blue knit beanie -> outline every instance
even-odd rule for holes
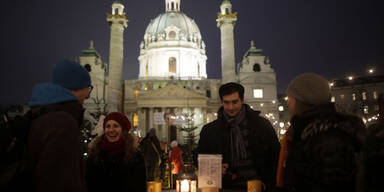
[[[51,73],[51,82],[55,84],[59,85],[70,90],[76,90],[91,86],[91,81],[90,76],[87,70],[77,62],[66,60],[62,60],[64,61],[59,61],[54,67]]]

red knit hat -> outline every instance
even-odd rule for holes
[[[105,129],[106,123],[110,120],[114,120],[119,123],[123,130],[129,131],[131,127],[131,124],[129,120],[123,113],[117,112],[110,112],[105,118],[103,124],[103,129]]]

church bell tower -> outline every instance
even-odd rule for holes
[[[236,74],[235,69],[236,67],[235,62],[234,39],[234,27],[236,23],[237,19],[237,13],[232,13],[232,3],[228,0],[223,0],[220,7],[220,11],[218,14],[218,18],[216,19],[217,23],[217,27],[219,27],[221,32],[221,56],[222,78],[222,83],[235,82],[236,80]]]
[[[118,111],[122,111],[123,107],[123,81],[122,77],[123,65],[123,36],[124,30],[128,25],[128,20],[125,15],[124,9],[124,5],[119,1],[121,0],[116,0],[112,5],[112,13],[107,13],[107,20],[110,26],[110,43],[109,66],[109,77],[107,99],[107,107],[109,112]]]

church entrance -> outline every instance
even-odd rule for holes
[[[177,127],[174,125],[170,125],[170,142],[175,141],[173,140],[177,140]]]

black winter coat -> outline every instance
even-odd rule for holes
[[[58,192],[65,191],[82,192],[86,191],[86,186],[84,176],[84,164],[81,151],[80,130],[79,125],[82,121],[83,117],[83,109],[81,104],[77,101],[66,102],[48,105],[41,107],[36,107],[32,108],[32,114],[38,111],[45,107],[51,111],[39,117],[32,121],[29,135],[28,152],[30,164],[32,168],[32,173],[35,178],[33,183],[36,187],[36,191],[43,192],[57,191]]]
[[[155,136],[150,136],[148,135],[141,141],[140,146],[141,152],[143,153],[146,167],[147,171],[147,180],[149,181],[153,181],[160,178],[160,164],[162,160],[162,152],[158,138]]]
[[[365,164],[366,166],[366,176],[367,176],[365,185],[366,187],[366,191],[373,192],[380,192],[384,190],[382,183],[384,180],[384,164],[383,166],[384,158],[384,124],[376,123],[371,125],[368,129],[370,133],[369,134],[367,140],[367,144],[365,148],[366,160]]]
[[[135,156],[128,161],[124,159],[123,154],[119,154],[110,158],[104,151],[100,151],[100,158],[95,158],[94,156],[90,155],[87,160],[86,179],[87,184],[89,192],[103,191],[128,192],[146,192],[146,176],[144,160],[143,156],[140,152],[136,152]]]
[[[266,119],[259,116],[260,112],[252,110],[249,106],[245,104],[246,110],[246,116],[248,135],[249,149],[246,150],[251,151],[255,167],[254,168],[262,181],[269,185],[274,185],[280,147],[277,136],[270,122]],[[200,134],[200,139],[198,144],[197,153],[200,154],[223,154],[223,163],[228,163],[231,168],[230,131],[230,129],[223,115],[224,112],[222,106],[218,112],[218,119],[204,126]],[[231,175],[226,174],[223,179],[223,188],[230,189],[232,188],[232,180]]]
[[[290,151],[288,155],[286,163],[285,184],[288,190],[302,192],[320,192],[343,191],[356,191],[356,186],[361,186],[359,180],[363,177],[360,172],[363,164],[359,159],[366,135],[364,125],[361,119],[357,117],[336,112],[334,106],[330,104],[315,108],[304,113],[293,117],[291,121],[290,133],[292,134],[292,141],[290,144]]]

